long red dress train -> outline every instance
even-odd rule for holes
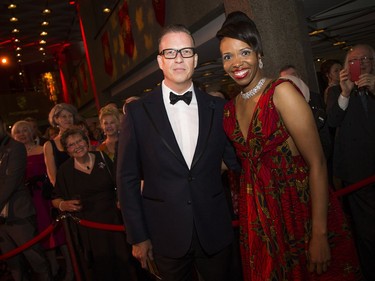
[[[289,135],[273,103],[273,94],[276,86],[286,80],[276,80],[270,84],[260,98],[254,112],[248,131],[248,136],[245,141],[236,118],[234,99],[227,103],[224,113],[224,128],[228,136],[232,141],[242,165],[242,172],[240,180],[239,210],[240,232],[240,242],[244,280],[254,281],[299,280],[303,281],[312,280],[359,280],[359,268],[353,241],[346,221],[338,200],[331,193],[328,213],[328,227],[332,261],[327,272],[320,275],[309,273],[307,269],[307,259],[306,255],[311,231],[311,214],[308,168],[302,157],[292,155],[287,143]]]

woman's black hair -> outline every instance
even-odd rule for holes
[[[239,11],[236,11],[229,14],[228,15],[220,30],[217,32],[216,37],[221,41],[225,37],[236,39],[244,42],[251,46],[254,51],[262,56],[263,56],[263,49],[260,35],[258,30],[254,22],[244,13]]]

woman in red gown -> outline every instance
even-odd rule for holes
[[[360,280],[358,264],[353,241],[346,221],[337,199],[330,195],[328,185],[326,163],[315,123],[310,109],[297,87],[290,81],[281,79],[273,80],[264,77],[261,70],[263,66],[262,58],[263,54],[260,36],[254,23],[242,11],[229,14],[218,34],[224,69],[243,90],[227,104],[224,113],[224,129],[236,148],[237,155],[242,163],[239,204],[240,240],[244,280],[258,281],[275,280]]]

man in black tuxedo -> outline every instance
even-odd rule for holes
[[[342,180],[343,186],[351,185],[375,174],[375,51],[371,46],[361,44],[355,46],[348,51],[344,68],[340,73],[340,81],[341,91],[337,91],[336,96],[330,95],[327,102],[328,126],[338,129],[334,147],[334,175]],[[375,183],[372,183],[346,196],[353,225],[353,228],[364,280],[375,280]],[[354,82],[350,70],[350,64],[360,62],[361,75],[358,80]]]
[[[192,280],[192,271],[195,266],[205,281],[231,280],[228,275],[230,264],[233,233],[230,214],[220,176],[222,159],[232,169],[239,169],[234,152],[225,135],[222,125],[224,100],[208,95],[193,85],[192,76],[198,61],[198,56],[195,52],[193,38],[188,30],[182,25],[172,25],[165,28],[159,40],[158,64],[164,75],[164,79],[160,87],[141,99],[129,104],[121,130],[118,149],[117,182],[119,186],[119,199],[125,223],[128,240],[133,247],[133,254],[146,269],[148,260],[154,259],[164,281]],[[145,182],[142,191],[140,185],[142,178]]]
[[[14,140],[7,134],[5,124],[0,116],[0,253],[4,254],[14,249],[23,245],[32,239],[36,234],[36,222],[35,211],[30,193],[24,183],[26,168],[27,155],[25,146],[21,143]],[[28,274],[28,267],[25,258],[36,276],[36,280],[42,281],[48,281],[52,280],[49,264],[39,243],[32,246],[21,253],[8,259],[7,262],[9,268],[15,281],[30,280]]]

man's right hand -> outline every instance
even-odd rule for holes
[[[142,268],[147,268],[147,258],[153,260],[153,258],[152,245],[150,240],[146,240],[137,244],[132,245],[132,253],[135,258],[141,263]]]

